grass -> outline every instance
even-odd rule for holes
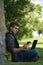
[[[20,46],[21,46],[27,42],[28,41],[34,42],[33,41],[34,39],[38,39],[38,43],[36,47],[36,48],[38,51],[40,55],[40,57],[38,61],[36,62],[16,62],[9,64],[12,65],[43,65],[43,37],[37,38],[39,37],[35,38],[27,39],[19,41],[20,44],[21,42]],[[31,48],[32,43],[30,46]],[[5,63],[4,65],[6,65]]]

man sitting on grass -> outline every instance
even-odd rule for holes
[[[17,61],[21,62],[25,61],[23,62],[27,61],[25,62],[30,61],[36,61],[38,58],[38,53],[36,49],[31,50],[31,49],[28,48],[28,44],[26,44],[22,47],[19,47],[18,41],[17,40],[15,36],[16,32],[17,33],[19,29],[19,24],[15,22],[16,23],[12,22],[11,21],[9,28],[9,32],[6,33],[6,49],[11,53],[12,61],[15,62],[19,62]]]

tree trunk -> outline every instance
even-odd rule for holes
[[[6,30],[5,23],[4,10],[4,0],[0,0],[0,63],[6,63],[7,61],[6,57],[5,56],[5,34]]]

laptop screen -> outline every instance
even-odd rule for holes
[[[32,45],[31,49],[35,49],[36,45],[38,40],[34,40]]]

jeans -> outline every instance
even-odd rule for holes
[[[21,61],[21,62],[25,60],[27,58],[31,58],[39,56],[38,55],[38,51],[35,49],[30,50],[32,49],[27,49],[29,50],[17,52],[15,55],[16,55],[15,58],[16,61]]]

